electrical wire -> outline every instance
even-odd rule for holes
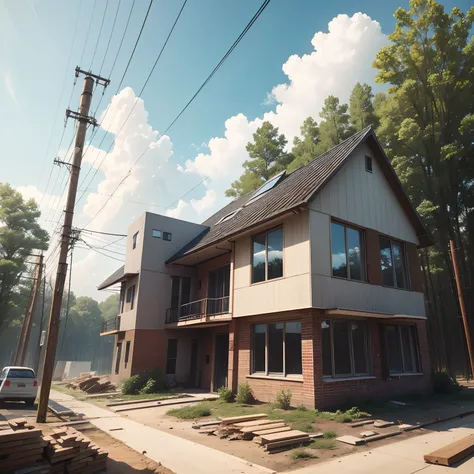
[[[112,37],[114,32],[117,19],[121,4],[122,0],[119,0],[115,14],[111,30],[106,48],[102,62],[99,71],[99,76],[100,76],[107,56],[111,42]]]
[[[86,35],[84,46],[79,64],[83,64],[82,63],[86,49],[86,48],[88,41],[91,28],[93,21],[95,9],[97,4],[97,0],[94,0],[94,5],[92,10],[91,17]]]
[[[80,240],[85,243],[87,245],[92,249],[95,250],[103,250],[103,248],[101,247],[97,247],[92,245],[85,240],[83,239]],[[124,257],[126,255],[122,252],[118,252],[111,250],[106,249],[106,250],[103,251],[111,253]]]
[[[92,68],[97,51],[102,32],[104,23],[106,16],[109,3],[109,0],[106,0],[104,11],[97,39],[92,58],[91,63],[89,70],[92,70]]]
[[[123,263],[124,263],[124,260],[119,259],[112,256],[106,254],[94,248],[88,244],[84,241],[81,242],[84,242],[87,246],[88,248],[102,255],[112,259],[115,260],[119,261]]]

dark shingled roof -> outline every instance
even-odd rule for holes
[[[395,172],[370,126],[369,126],[290,174],[274,187],[246,207],[245,205],[252,197],[255,192],[249,193],[233,201],[201,224],[209,227],[167,261],[170,262],[225,239],[279,216],[294,209],[307,204],[322,187],[334,176],[357,146],[370,138],[381,153],[382,159],[380,163],[385,174],[410,218],[417,231],[418,236],[422,239],[421,246],[430,245],[429,239],[419,217],[408,198]],[[240,211],[230,219],[218,224],[219,220],[233,211],[242,207]]]

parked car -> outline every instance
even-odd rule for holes
[[[37,395],[38,383],[34,370],[27,367],[21,367],[11,366],[9,367],[5,367],[0,374],[0,402],[5,401],[23,401],[28,405],[33,406]]]

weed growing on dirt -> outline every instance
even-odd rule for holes
[[[300,448],[295,450],[291,453],[291,458],[296,461],[296,460],[303,459],[316,459],[319,457],[304,449]]]
[[[173,416],[180,419],[195,419],[203,417],[210,416],[211,415],[211,411],[209,407],[202,404],[198,404],[198,405],[172,409],[167,412],[167,415]]]

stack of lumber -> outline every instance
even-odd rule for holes
[[[200,433],[211,435],[216,435],[222,438],[228,437],[231,440],[243,439],[246,440],[253,440],[267,451],[271,453],[284,450],[307,443],[311,441],[311,436],[301,431],[293,430],[282,420],[275,420],[269,419],[267,414],[255,414],[226,418],[224,418],[219,421],[211,422],[207,422],[195,425],[195,428],[200,429]]]
[[[110,382],[110,378],[108,375],[99,377],[97,376],[93,376],[90,374],[81,374],[81,376],[68,380],[66,387],[76,390],[80,390],[85,392],[89,394],[104,393],[116,390],[116,386]]]
[[[2,423],[2,429],[0,429],[0,473],[7,473],[11,472],[18,473],[22,472],[27,473],[38,473],[49,472],[47,464],[37,462],[42,460],[43,451],[47,443],[43,438],[41,429],[28,424],[26,419],[11,420],[7,423]]]
[[[81,433],[70,427],[60,427],[54,429],[51,435],[44,437],[49,443],[45,451],[45,456],[51,465],[50,474],[61,473],[78,473],[92,474],[106,469],[106,465],[108,453],[97,446],[88,438]]]

